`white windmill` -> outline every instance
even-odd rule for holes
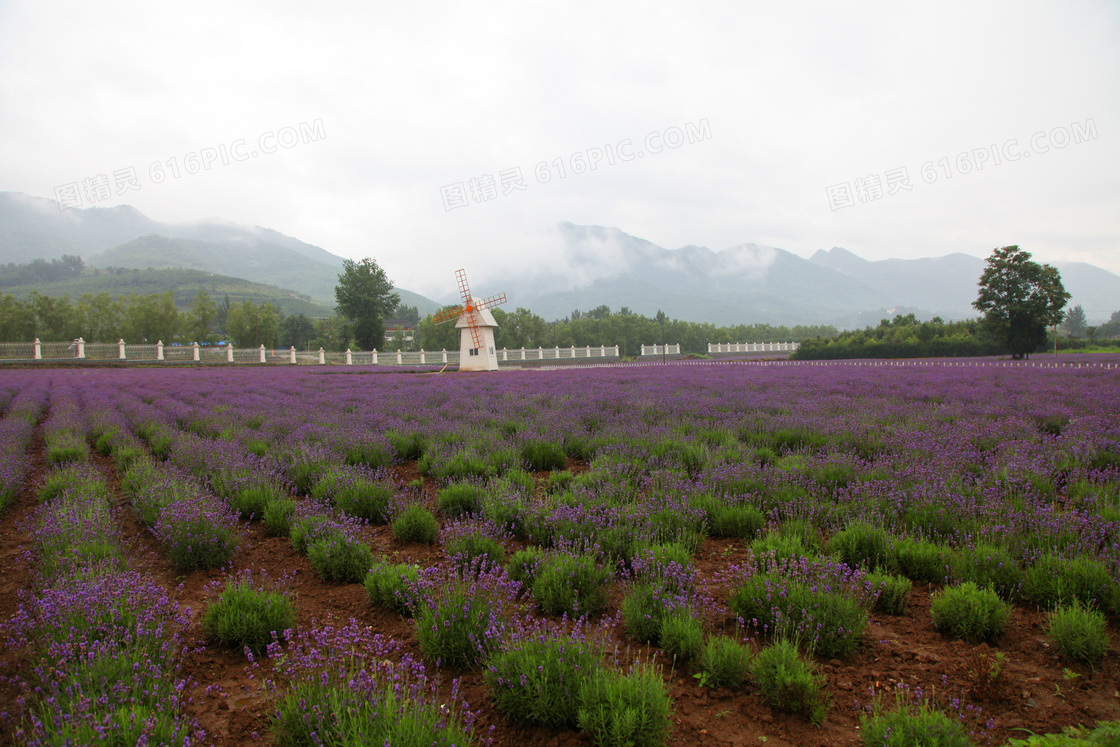
[[[432,319],[436,325],[458,318],[455,327],[461,330],[460,355],[459,371],[485,371],[498,369],[498,358],[496,354],[494,332],[498,325],[489,309],[506,302],[506,295],[502,293],[481,300],[471,296],[464,269],[455,271],[462,300],[462,305],[442,311]]]

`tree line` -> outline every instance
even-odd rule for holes
[[[717,342],[760,342],[801,341],[816,337],[837,335],[837,329],[830,325],[799,325],[793,326],[762,324],[723,326],[670,319],[662,312],[652,317],[635,313],[625,306],[614,313],[606,304],[587,312],[575,310],[566,318],[550,322],[529,310],[518,306],[512,313],[496,307],[490,310],[499,326],[495,333],[496,347],[512,349],[546,347],[593,347],[618,345],[620,356],[632,356],[640,354],[641,345],[680,344],[682,353],[693,354],[707,354],[707,344]],[[418,323],[417,345],[429,350],[459,349],[459,332],[452,323],[435,326],[430,314]]]
[[[200,290],[187,309],[181,310],[176,306],[173,292],[145,295],[130,294],[113,297],[109,293],[85,294],[73,302],[67,294],[56,298],[32,290],[25,301],[10,295],[0,295],[0,341],[15,342],[74,340],[80,337],[87,342],[116,342],[119,338],[131,343],[198,343],[206,345],[227,341],[239,347],[310,347],[345,348],[349,340],[344,323],[336,317],[325,319],[311,319],[304,315],[288,315],[271,303],[258,304],[248,300],[233,304],[227,296],[219,302],[212,299],[205,290]]]

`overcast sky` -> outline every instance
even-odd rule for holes
[[[357,2],[296,3],[0,2],[0,189],[65,200],[85,207],[130,204],[156,220],[185,223],[210,218],[270,227],[348,258],[374,257],[405,289],[454,293],[453,271],[461,266],[483,281],[506,268],[545,264],[558,251],[558,222],[612,226],[670,249],[696,243],[717,250],[751,241],[807,256],[840,245],[868,259],[910,258],[962,252],[985,258],[995,247],[1017,243],[1043,261],[1083,260],[1120,272],[1120,2],[712,3],[696,8],[680,2],[451,3]]]

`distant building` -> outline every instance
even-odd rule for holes
[[[399,333],[404,342],[411,344],[414,340],[415,336],[415,327],[395,326],[393,327],[386,327],[385,336],[386,341],[392,341],[396,339]]]

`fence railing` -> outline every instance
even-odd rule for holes
[[[293,348],[270,349],[262,345],[256,348],[236,348],[226,345],[165,345],[161,340],[154,344],[128,344],[121,340],[116,343],[88,343],[81,338],[70,342],[50,342],[0,343],[0,363],[36,361],[68,361],[72,360],[138,362],[167,361],[212,364],[361,365],[398,366],[459,364],[459,351],[377,351],[360,351],[328,352],[321,348],[317,351],[300,352]],[[606,359],[619,357],[619,346],[569,347],[502,349],[498,351],[499,362],[515,364],[520,362],[569,359]]]
[[[794,352],[800,347],[800,342],[757,342],[753,343],[708,343],[708,353],[712,354],[772,352]]]
[[[641,345],[641,356],[679,356],[681,353],[680,344],[668,344],[664,345]]]

